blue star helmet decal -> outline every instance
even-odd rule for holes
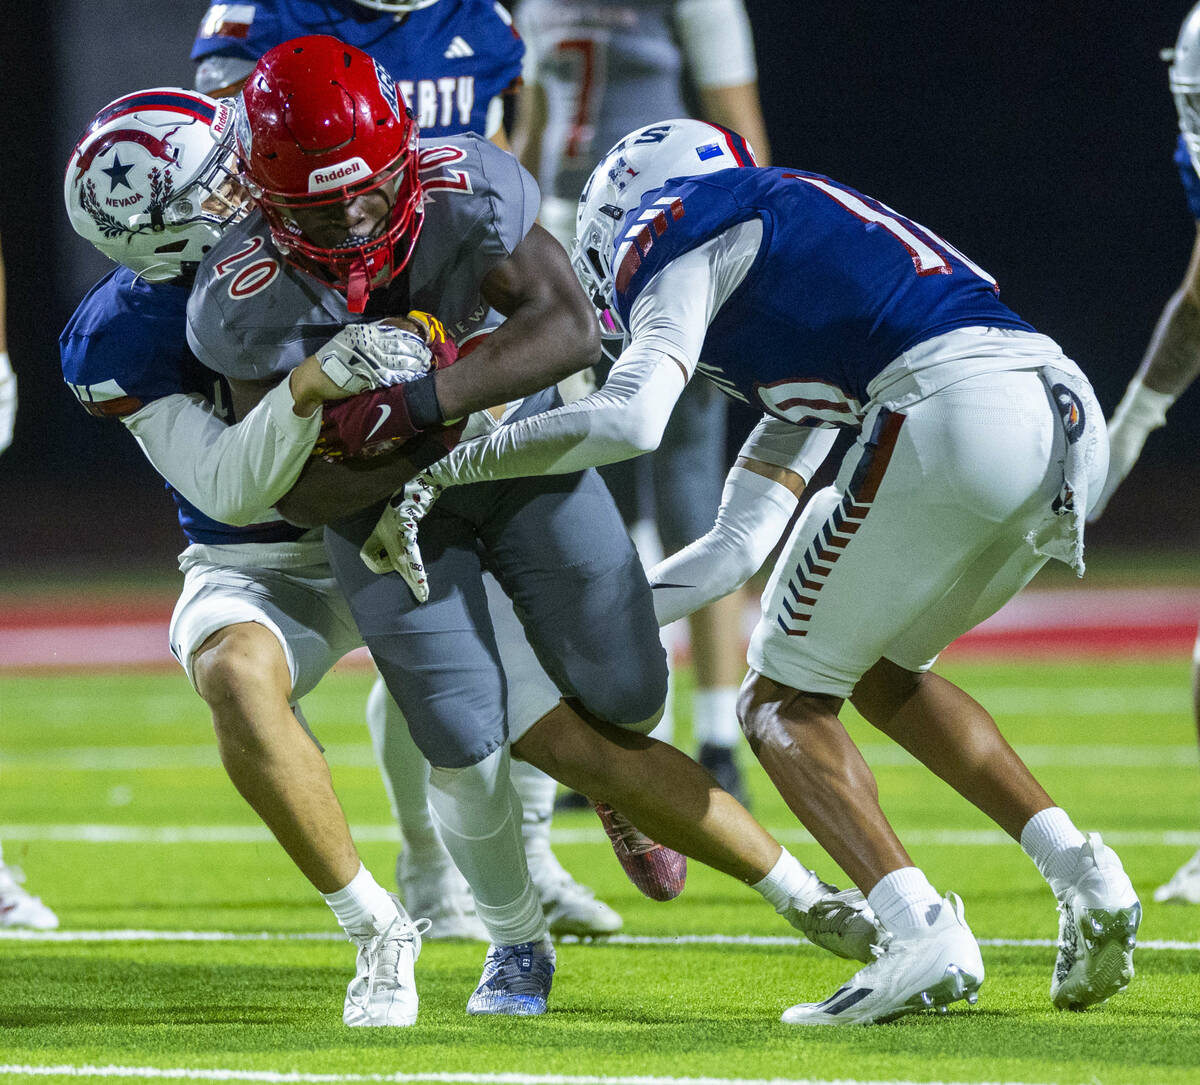
[[[132,162],[128,164],[122,164],[120,160],[119,151],[114,153],[113,163],[111,167],[103,169],[102,172],[110,178],[110,196],[119,184],[133,191],[127,176],[133,166]]]

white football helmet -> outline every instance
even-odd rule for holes
[[[439,0],[353,0],[361,6],[382,12],[397,14],[405,14],[431,6]]]
[[[758,165],[749,144],[734,132],[699,120],[675,119],[648,125],[631,132],[610,149],[591,174],[581,194],[576,215],[576,234],[570,257],[575,273],[600,315],[602,334],[609,339],[627,339],[628,331],[616,308],[614,267],[620,267],[623,251],[634,241],[627,233],[627,216],[636,210],[647,193],[662,186],[669,178],[709,174],[734,167]]]
[[[242,215],[249,205],[234,169],[234,101],[218,100],[181,88],[154,88],[120,97],[100,111],[89,125],[70,156],[64,180],[64,198],[73,229],[109,257],[151,282],[169,281],[192,269],[218,240],[223,229]]]
[[[1200,4],[1196,4],[1186,16],[1173,49],[1164,51],[1164,58],[1171,61],[1168,76],[1179,119],[1179,126],[1194,167],[1200,172]]]

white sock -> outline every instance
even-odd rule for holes
[[[738,686],[699,688],[693,695],[694,736],[698,745],[712,745],[725,748],[734,747],[741,733],[736,714],[736,706],[739,690]]]
[[[383,931],[396,915],[396,906],[386,890],[381,887],[361,862],[358,872],[347,886],[333,893],[322,895],[342,927],[348,934],[357,935]]]
[[[867,896],[868,902],[883,926],[889,930],[920,929],[928,927],[937,916],[941,898],[920,869],[915,867],[905,867],[887,874],[875,885]]]
[[[513,760],[509,769],[512,785],[520,801],[522,812],[521,830],[528,868],[535,885],[541,886],[545,883],[554,883],[561,877],[562,869],[550,847],[551,820],[557,785],[556,781],[528,762]]]
[[[772,870],[761,880],[750,887],[758,892],[781,914],[796,900],[804,910],[810,907],[825,893],[824,885],[814,872],[805,867],[784,848]]]
[[[540,897],[531,885],[514,900],[504,905],[493,907],[476,900],[476,910],[494,945],[514,945],[526,942],[536,942],[547,937],[546,923]]]
[[[1020,843],[1023,849],[1049,883],[1056,896],[1066,889],[1076,865],[1080,849],[1085,842],[1084,834],[1077,829],[1065,811],[1056,806],[1041,811],[1031,817],[1022,830]]]
[[[429,764],[411,737],[406,720],[388,692],[381,678],[377,676],[368,698],[366,708],[368,728],[385,787],[400,829],[408,868],[429,872],[447,870],[454,865],[438,834],[428,806]],[[396,877],[399,884],[399,863]]]
[[[439,834],[475,896],[477,913],[495,944],[510,945],[536,940],[546,934],[546,924],[539,897],[529,875],[521,832],[522,807],[509,779],[509,754],[506,746],[474,765],[461,768],[432,768],[430,780],[430,803]]]

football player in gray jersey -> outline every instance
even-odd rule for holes
[[[459,772],[461,812],[441,825],[444,840],[472,888],[494,944],[468,1012],[544,1012],[554,961],[540,906],[527,880],[507,768],[508,748],[596,801],[623,866],[643,891],[663,899],[682,891],[684,870],[677,854],[641,835],[613,806],[655,839],[751,885],[797,928],[834,953],[867,960],[876,929],[860,895],[842,895],[804,868],[699,766],[675,749],[645,737],[660,712],[667,676],[647,583],[609,494],[592,471],[462,488],[425,520],[421,543],[432,570],[427,604],[418,606],[403,577],[368,569],[363,552],[386,498],[455,439],[443,423],[527,395],[506,412],[511,419],[544,410],[557,396],[535,392],[595,361],[600,343],[592,314],[561,247],[533,223],[538,190],[514,159],[476,136],[421,147],[389,76],[364,53],[328,38],[299,38],[265,54],[246,86],[238,129],[239,154],[260,211],[225,234],[202,264],[188,308],[189,342],[201,360],[229,377],[240,413],[309,355],[345,389],[377,388],[346,413],[326,409],[324,451],[343,459],[314,458],[279,508],[300,524],[328,523],[325,545],[357,623],[418,744],[433,765]],[[485,563],[511,597],[539,659],[565,696],[521,735],[506,734],[505,690],[480,578]],[[422,306],[438,311],[470,357],[415,379],[390,381],[370,354],[371,320]],[[383,440],[400,445],[394,452],[361,458]],[[491,427],[485,414],[470,416],[467,426]]]
[[[524,78],[513,142],[522,163],[533,172],[544,195],[539,220],[569,252],[574,235],[576,202],[592,170],[607,150],[627,133],[659,118],[695,116],[737,131],[754,147],[759,165],[770,165],[759,96],[753,39],[743,0],[522,0],[514,13],[526,43]],[[676,406],[658,449],[646,457],[605,465],[600,470],[648,566],[664,553],[673,554],[713,526],[730,458],[727,450],[728,400],[709,382],[690,382]],[[689,616],[687,623],[695,681],[691,712],[699,759],[726,789],[742,798],[745,790],[733,752],[741,739],[734,705],[744,669],[743,594],[734,593]],[[673,730],[670,706],[679,694],[668,696],[668,709],[654,736],[671,742]]]
[[[347,38],[405,81],[398,85],[418,113],[424,136],[448,137],[466,130],[480,132],[507,151],[502,99],[518,84],[523,47],[503,6],[486,0],[457,3],[410,19],[407,13],[434,6],[407,0],[359,0],[358,4],[313,6],[308,0],[259,0],[231,12],[227,4],[211,4],[193,48],[197,89],[219,98],[236,95],[261,54],[286,39],[311,31],[316,17],[321,32]],[[429,938],[479,937],[481,933],[470,892],[441,843],[426,800],[427,764],[413,745],[406,722],[379,679],[372,688],[366,707],[367,723],[404,841],[396,866],[396,879],[408,909],[432,920]],[[549,843],[557,783],[529,764],[517,762],[511,776],[522,806],[522,830],[530,874],[539,892],[553,935],[601,936],[618,931],[623,918],[562,867]],[[527,648],[518,627],[498,630],[502,646],[523,655]],[[434,108],[452,94],[461,106],[467,84],[482,97],[461,109]],[[493,598],[501,593],[490,576],[486,583]],[[415,73],[409,60],[420,56],[421,70]],[[456,43],[469,50],[465,56],[453,51]],[[510,647],[504,639],[511,635],[520,639]]]

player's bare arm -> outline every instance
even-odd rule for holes
[[[563,248],[544,230],[535,224],[509,257],[492,269],[481,283],[485,300],[508,319],[460,364],[436,374],[436,396],[444,418],[455,418],[538,391],[597,362],[600,357],[600,332],[592,308],[578,284]]]
[[[1199,223],[1192,252],[1183,281],[1164,306],[1141,364],[1109,421],[1110,457],[1109,472],[1099,499],[1088,516],[1093,522],[1102,515],[1114,493],[1133,468],[1149,435],[1165,424],[1167,410],[1200,374],[1200,227]]]
[[[1200,224],[1196,236],[1185,277],[1166,305],[1152,336],[1147,352],[1139,370],[1139,375],[1146,388],[1176,398],[1185,391],[1200,373]]]

